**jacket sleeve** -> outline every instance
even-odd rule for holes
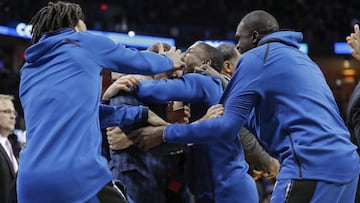
[[[258,140],[255,135],[245,128],[241,128],[240,133],[239,131],[240,141],[243,147],[245,154],[245,158],[247,162],[251,165],[255,166],[256,169],[260,169],[266,171],[268,170],[270,165],[271,165],[271,157],[263,147]]]
[[[84,37],[87,41],[82,45],[91,53],[91,57],[103,68],[108,69],[112,71],[130,74],[137,74],[150,75],[159,73],[171,70],[173,66],[173,62],[167,56],[158,54],[148,51],[140,51],[135,49],[127,48],[120,44],[115,42],[107,37],[96,35],[90,33],[84,32]]]
[[[130,106],[126,105],[120,106],[111,106],[102,104],[101,103],[99,112],[100,126],[101,128],[105,128],[115,126],[124,127],[135,124],[136,123],[146,123],[148,119],[148,108],[143,106]]]
[[[186,124],[172,124],[168,125],[165,129],[165,133],[164,138],[167,142],[182,143],[192,143],[197,144],[214,143],[224,141],[234,140],[238,133],[240,129],[245,123],[247,114],[246,109],[251,108],[244,106],[239,105],[235,106],[225,106],[224,115],[220,117],[211,119],[196,123]],[[254,97],[249,95],[242,103],[247,105],[251,105]],[[236,104],[236,101],[233,102]]]
[[[221,94],[222,90],[221,85],[217,85],[217,83],[221,84],[220,79],[216,80],[216,79],[209,76],[196,73],[189,73],[178,79],[152,80],[144,80],[139,83],[138,87],[135,91],[136,96],[143,101],[154,103],[160,103],[170,101],[182,101],[191,103],[201,101],[205,103],[213,95],[217,95]]]
[[[201,122],[189,124],[174,124],[168,125],[165,129],[164,139],[169,142],[184,143],[189,143],[200,144],[234,140],[238,134],[238,133],[247,120],[248,116],[260,98],[258,90],[262,88],[260,82],[262,64],[258,64],[259,59],[255,57],[251,57],[247,60],[244,60],[245,56],[244,54],[238,65],[237,70],[227,87],[222,97],[221,101],[224,106],[224,112],[223,116]]]

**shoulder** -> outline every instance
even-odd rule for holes
[[[197,84],[216,84],[220,83],[221,85],[221,79],[218,77],[210,75],[204,72],[199,72],[201,73],[188,73],[183,75],[182,77],[185,82],[188,81]]]
[[[181,78],[183,78],[185,80],[208,80],[213,78],[217,78],[215,77],[210,75],[204,72],[200,72],[196,73],[188,73],[184,74]]]
[[[102,35],[87,31],[83,32],[76,32],[76,35],[79,40],[80,41],[84,42],[85,45],[87,45],[99,47],[109,47],[116,46],[117,44],[117,43],[108,37]]]
[[[236,72],[244,72],[245,76],[247,72],[257,72],[259,68],[263,67],[264,65],[264,54],[262,54],[261,50],[257,49],[256,50],[252,50],[248,52],[247,52],[241,56],[236,69]]]

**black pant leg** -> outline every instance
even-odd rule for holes
[[[98,200],[99,198],[100,203],[128,203],[125,196],[123,191],[120,190],[117,186],[112,183],[109,183],[102,188],[97,195]]]
[[[313,180],[293,180],[293,183],[291,188],[290,189],[286,202],[289,203],[305,203],[310,202],[316,189],[317,181]]]

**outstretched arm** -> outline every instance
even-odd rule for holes
[[[99,113],[100,125],[101,128],[104,128],[116,126],[123,127],[127,126],[132,125],[139,122],[148,123],[154,126],[162,126],[168,124],[166,122],[146,107],[142,106],[131,106],[127,105],[119,106],[112,106],[101,104]]]
[[[352,56],[358,60],[360,60],[360,31],[359,26],[360,25],[356,24],[354,26],[354,33],[351,33],[349,37],[348,35],[346,38],[348,44],[353,48],[352,55]]]
[[[224,112],[223,116],[190,125],[178,124],[168,125],[165,130],[164,139],[169,142],[180,143],[189,143],[200,144],[218,142],[226,140],[234,140],[242,126],[244,125],[251,111],[259,101],[261,97],[262,85],[262,76],[263,66],[262,62],[257,55],[249,53],[246,57],[241,58],[238,65],[238,69],[229,83],[223,94],[221,101],[224,106]]]
[[[173,143],[192,143],[197,144],[212,143],[224,141],[234,140],[238,134],[239,130],[243,126],[251,111],[261,98],[259,88],[261,92],[261,85],[259,81],[261,81],[259,72],[262,70],[262,66],[261,62],[256,55],[252,55],[244,62],[239,64],[244,64],[243,71],[246,67],[245,72],[237,71],[229,84],[222,97],[222,101],[224,105],[224,112],[223,116],[196,123],[188,124],[171,124],[165,127],[159,127],[152,131],[155,133],[158,140],[162,139],[165,141]],[[140,143],[142,139],[147,139],[139,133],[136,133],[129,136],[133,139]]]
[[[223,116],[203,121],[190,124],[170,124],[166,126],[152,127],[152,126],[133,131],[128,134],[128,137],[133,140],[135,144],[146,151],[163,143],[163,142],[178,143],[193,143],[197,144],[212,143],[227,140],[234,140],[247,117],[242,115],[248,115],[246,108],[249,112],[252,108],[252,102],[244,102],[248,103],[248,107],[235,109],[231,104],[226,108]],[[247,98],[256,100],[257,97],[254,95]],[[234,104],[237,103],[235,99]]]
[[[140,78],[139,80],[140,75],[125,75],[120,77],[107,88],[103,95],[102,100],[103,101],[109,101],[109,100],[120,92],[122,91],[124,92],[128,92],[130,88],[135,88],[139,82]]]
[[[149,127],[144,127],[137,130],[132,131],[128,136],[129,138],[133,139],[135,143],[137,146],[145,151],[147,151],[163,143],[164,142],[163,135],[165,127],[165,126],[154,127],[152,126],[147,126]],[[220,103],[209,108],[206,114],[200,119],[194,122],[198,122],[217,117],[223,115],[223,107]]]
[[[210,95],[216,95],[221,94],[223,90],[221,86],[217,85],[218,80],[216,80],[208,76],[196,73],[189,73],[178,79],[158,80],[146,80],[140,81],[138,87],[134,92],[138,98],[142,100],[147,102],[158,103],[172,101],[182,101],[192,103],[192,102],[205,101],[212,97]]]
[[[259,170],[261,172],[257,174],[255,171],[254,174],[264,176],[268,178],[272,178],[276,176],[279,172],[280,166],[279,162],[269,154],[268,153],[263,147],[257,139],[254,134],[253,134],[245,128],[242,128],[239,133],[240,141],[243,147],[245,154],[245,158],[249,165],[254,166],[254,169]]]
[[[135,49],[127,48],[115,42],[109,38],[91,34],[84,31],[83,35],[87,35],[90,36],[83,39],[87,42],[82,44],[86,50],[92,53],[92,59],[102,67],[113,71],[131,74],[139,74],[150,75],[159,73],[179,68],[185,64],[181,60],[181,51],[177,50],[174,46],[168,51],[162,54],[158,54],[153,52],[147,51],[139,51]]]

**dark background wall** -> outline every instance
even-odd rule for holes
[[[290,28],[304,33],[304,41],[309,44],[312,55],[326,55],[332,53],[332,42],[337,41],[344,41],[344,37],[352,30],[352,25],[360,20],[360,0],[354,0],[240,0],[117,0],[81,0],[79,1],[70,1],[78,3],[82,6],[87,18],[86,23],[90,29],[123,32],[134,29],[137,33],[150,35],[174,37],[179,47],[187,47],[196,40],[211,39],[228,39],[233,40],[236,26],[239,21],[246,13],[255,9],[263,9],[273,14],[279,21],[282,28]],[[37,0],[0,0],[0,25],[10,25],[19,22],[28,22],[37,11],[49,1]],[[103,3],[103,9],[100,8]]]

